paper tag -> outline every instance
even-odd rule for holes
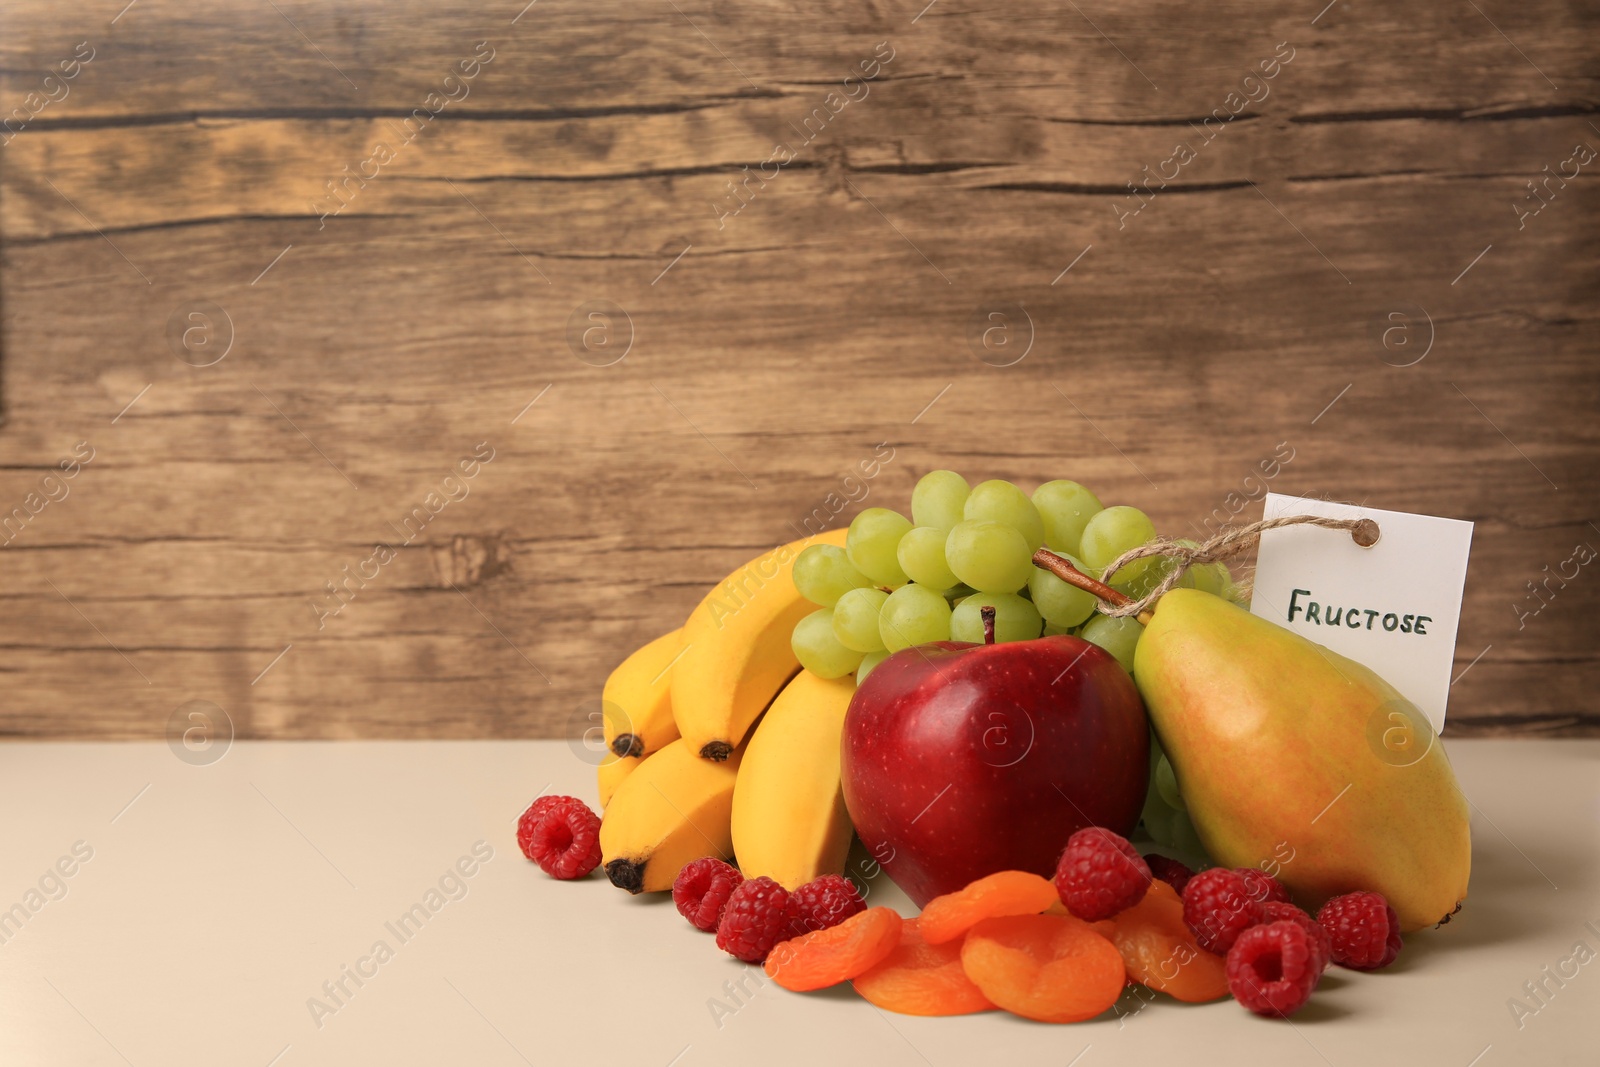
[[[1370,518],[1380,526],[1380,541],[1368,548],[1359,547],[1347,532],[1305,525],[1268,530],[1261,537],[1251,605],[1252,614],[1275,622],[1375,671],[1426,715],[1436,731],[1443,729],[1473,525],[1466,521],[1391,511],[1269,493],[1265,501],[1264,519],[1305,514],[1336,518]]]

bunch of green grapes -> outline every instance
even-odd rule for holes
[[[1135,647],[1143,628],[1136,620],[1096,614],[1096,597],[1031,564],[1033,553],[1043,545],[1069,558],[1077,568],[1137,598],[1163,578],[1167,561],[1151,558],[1136,560],[1107,577],[1102,570],[1119,555],[1156,537],[1154,526],[1142,510],[1127,506],[1104,507],[1091,491],[1075,481],[1057,480],[1040,485],[1030,497],[1010,481],[992,480],[972,486],[956,472],[936,469],[919,480],[912,494],[911,518],[886,508],[867,508],[850,523],[845,546],[812,545],[799,554],[792,573],[800,593],[820,608],[796,625],[791,645],[803,667],[822,677],[835,678],[855,671],[858,683],[888,655],[903,648],[943,640],[982,643],[982,607],[995,608],[995,641],[1031,640],[1045,634],[1075,634],[1109,651],[1131,674]],[[1223,563],[1186,572],[1182,582],[1224,595],[1233,584]]]
[[[1202,861],[1207,860],[1207,853],[1189,816],[1171,764],[1153,733],[1150,742],[1150,782],[1141,820],[1147,835],[1155,842],[1181,853],[1186,859]]]

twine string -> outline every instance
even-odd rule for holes
[[[1378,524],[1370,519],[1340,519],[1309,515],[1295,515],[1263,520],[1240,527],[1227,527],[1197,547],[1166,539],[1158,539],[1123,553],[1107,566],[1102,573],[1109,577],[1134,560],[1155,556],[1171,557],[1177,561],[1177,565],[1170,568],[1160,583],[1143,597],[1118,605],[1102,599],[1097,601],[1098,611],[1113,617],[1139,616],[1150,610],[1159,599],[1177,585],[1188,568],[1195,565],[1226,561],[1247,551],[1258,543],[1262,534],[1269,530],[1295,525],[1311,525],[1334,530],[1348,530],[1357,545],[1368,547],[1376,543],[1380,535]]]

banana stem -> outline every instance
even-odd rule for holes
[[[1099,599],[1116,607],[1121,607],[1134,602],[1132,598],[1097,579],[1080,571],[1066,558],[1042,546],[1031,558],[1034,565],[1049,572],[1069,584],[1090,593]],[[1148,610],[1137,617],[1141,624],[1148,625],[1153,615]]]
[[[990,605],[985,605],[980,608],[985,645],[994,645],[996,638],[995,631],[996,609]]]

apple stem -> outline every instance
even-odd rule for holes
[[[996,640],[995,632],[996,610],[992,605],[985,605],[980,608],[985,644],[990,645],[994,644]]]

